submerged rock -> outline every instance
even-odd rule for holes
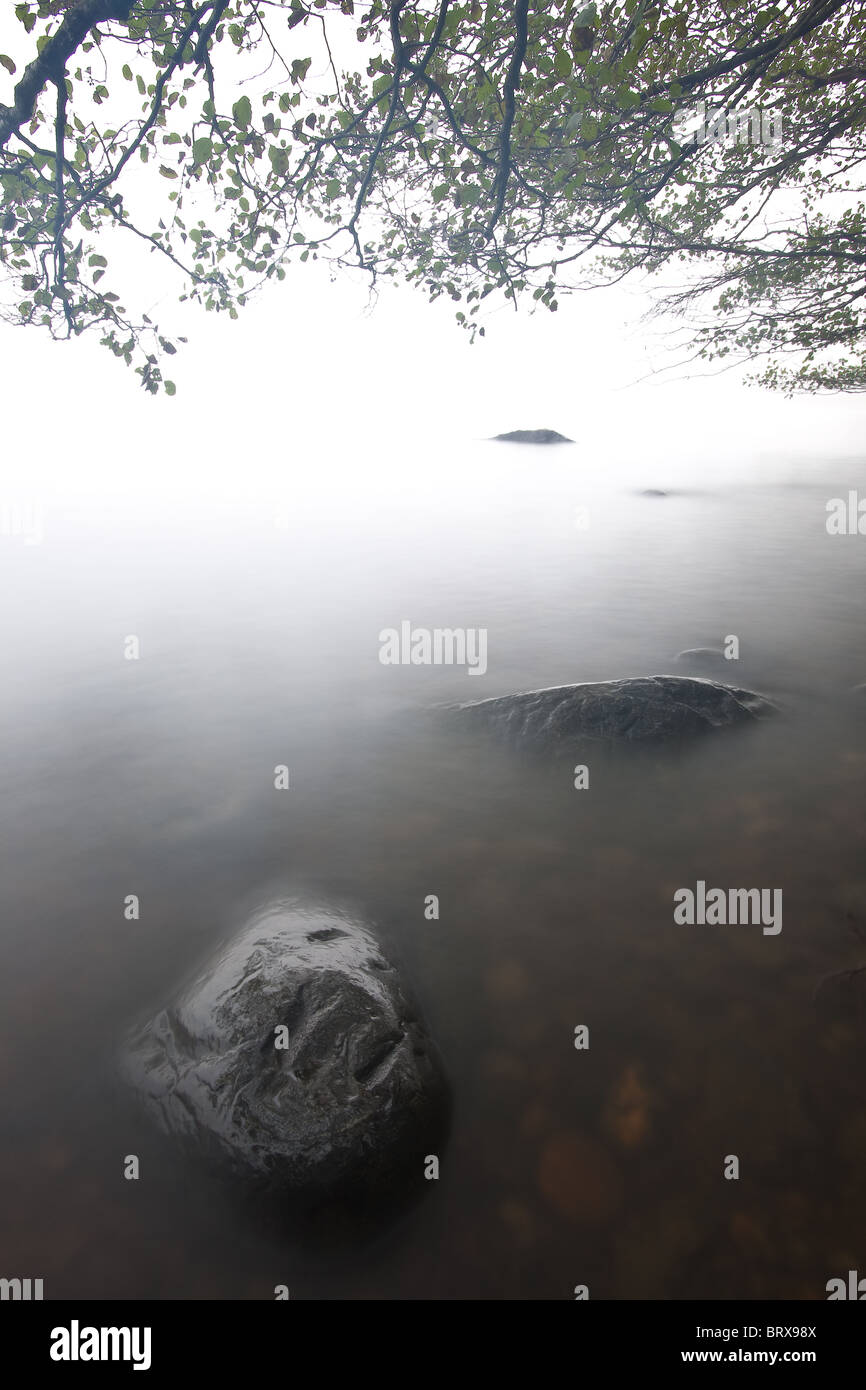
[[[866,1024],[866,964],[831,973],[820,980],[814,991],[813,1001],[820,1016],[826,1021]]]
[[[551,749],[570,745],[576,738],[609,741],[657,741],[702,733],[712,729],[750,722],[778,711],[776,706],[759,694],[708,680],[670,675],[649,676],[566,686],[497,697],[456,707],[460,715],[480,721],[518,746]]]
[[[495,441],[537,444],[575,443],[572,439],[564,436],[553,430],[547,429],[539,429],[537,430],[517,430],[497,435],[493,437]]]
[[[680,651],[675,658],[677,664],[690,670],[714,672],[730,664],[723,650],[709,647],[699,647]]]
[[[392,1190],[403,1176],[423,1188],[423,1159],[441,1133],[446,1113],[446,1089],[438,1057],[397,976],[370,930],[338,912],[281,901],[260,912],[239,937],[218,953],[176,1000],[130,1036],[122,1057],[121,1068],[163,1130],[259,1188],[314,1201],[325,1196]]]

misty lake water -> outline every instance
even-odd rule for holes
[[[827,536],[826,501],[866,485],[863,458],[605,463],[578,448],[538,449],[478,442],[437,449],[307,451],[279,484],[240,474],[234,491],[76,492],[71,483],[45,498],[39,545],[8,525],[0,538],[3,804],[0,868],[1,1275],[44,1278],[46,1298],[270,1298],[281,1283],[297,1298],[570,1298],[579,1283],[595,1298],[824,1298],[827,1279],[866,1267],[866,1018],[813,1002],[821,978],[866,962],[866,707],[843,693],[866,678],[866,536]],[[167,997],[262,902],[286,892],[337,903],[373,923],[404,972],[441,1050],[455,1100],[450,1140],[416,1207],[366,1241],[318,1248],[277,1236],[150,1128],[114,1083],[113,1054],[128,1025]],[[548,766],[429,713],[435,705],[560,684],[670,671],[681,648],[720,645],[735,633],[741,653],[719,676],[773,696],[782,716],[677,750],[590,757],[590,789],[575,791],[570,765]],[[783,889],[783,930],[675,925],[672,894],[696,884]],[[379,632],[407,620],[417,627],[486,628],[488,670],[381,665]],[[141,1179],[124,1181],[124,1155],[140,1156]],[[124,920],[126,895],[140,896],[140,921]],[[274,790],[276,765],[289,765],[290,790]],[[740,1180],[724,1179],[725,1156],[739,1156]],[[426,895],[439,895],[440,920],[425,920]],[[574,1029],[589,1026],[590,1050],[574,1050]],[[140,660],[123,659],[127,636],[139,637]]]

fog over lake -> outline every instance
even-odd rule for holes
[[[525,403],[493,391],[498,358],[480,359],[482,409],[470,410],[462,345],[431,378],[454,383],[462,414],[449,422],[442,393],[428,428],[409,429],[413,410],[423,413],[424,371],[415,364],[416,400],[397,387],[400,415],[386,431],[319,395],[316,415],[263,393],[261,410],[214,394],[197,425],[195,401],[143,405],[121,376],[110,441],[87,445],[63,402],[47,429],[57,448],[8,469],[0,546],[4,819],[0,839],[0,1059],[5,1097],[0,1220],[7,1268],[38,1272],[55,1297],[267,1298],[283,1282],[300,1298],[560,1298],[584,1282],[598,1298],[821,1298],[827,1278],[856,1266],[863,1219],[863,1039],[841,1006],[816,1007],[820,980],[866,960],[866,877],[863,862],[866,705],[844,692],[866,679],[866,539],[827,534],[827,501],[866,489],[858,410],[841,409],[834,433],[828,403],[789,403],[790,435],[773,441],[779,401],[756,406],[755,425],[722,408],[697,431],[694,402],[752,402],[743,388],[679,385],[642,420],[610,397],[550,411],[546,387]],[[373,923],[407,977],[444,1059],[455,1105],[439,1181],[371,1243],[319,1248],[276,1238],[148,1126],[115,1082],[112,1057],[128,1023],[158,1006],[261,903],[286,892],[337,903]],[[552,767],[436,714],[445,704],[570,683],[677,671],[681,649],[722,646],[735,634],[740,653],[717,673],[778,703],[779,717],[670,751],[623,749],[589,758],[590,786],[576,791],[570,763]],[[697,885],[782,890],[783,929],[674,923],[674,892]],[[484,629],[487,668],[381,663],[383,629]],[[545,424],[578,438],[574,447],[538,448],[485,442],[485,432]],[[122,1158],[138,1153],[149,1181],[124,1183]],[[745,1180],[722,1180],[727,1154],[740,1155]],[[357,400],[378,370],[372,360],[348,394]],[[126,895],[139,896],[140,920],[124,920]],[[427,895],[439,896],[439,921],[424,919]],[[276,766],[290,768],[289,790],[274,789]],[[577,1026],[589,1027],[589,1051],[574,1049]]]

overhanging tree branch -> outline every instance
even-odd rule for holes
[[[793,342],[853,343],[862,300],[856,275],[866,236],[866,210],[856,203],[866,163],[866,6],[859,0],[785,0],[778,6],[673,3],[599,4],[575,16],[576,4],[534,4],[526,0],[333,0],[138,0],[55,0],[38,8],[46,29],[8,107],[0,107],[0,178],[7,207],[0,252],[7,275],[21,289],[7,315],[60,333],[103,324],[111,350],[126,359],[142,352],[137,329],[117,306],[99,239],[111,220],[188,272],[183,295],[230,314],[291,258],[321,258],[402,279],[461,305],[457,320],[474,332],[479,303],[494,292],[516,304],[522,295],[555,310],[557,292],[616,282],[635,270],[651,275],[688,258],[711,293],[742,293],[750,314],[719,311],[719,343],[761,330],[787,352]],[[764,147],[754,132],[733,150],[714,141],[741,105],[783,113],[787,140]],[[294,49],[267,93],[250,80],[247,62],[259,44],[277,53],[264,12],[286,22]],[[330,26],[344,27],[367,46],[366,71],[337,71]],[[700,101],[714,111],[714,134],[687,144],[679,133],[677,106]],[[164,199],[158,230],[124,203],[142,179]],[[48,122],[38,94],[53,82],[59,95],[53,154],[27,138]],[[85,56],[64,87],[69,115],[59,109],[66,58],[95,42],[106,70],[98,74]],[[811,218],[825,189],[847,199],[844,216],[822,224]],[[119,77],[138,86],[143,108],[131,120],[118,84]],[[808,231],[792,233],[791,194],[810,216]],[[160,380],[155,358],[147,355],[143,378],[149,390]],[[811,324],[818,304],[832,305],[833,322]],[[762,230],[782,204],[775,238]],[[443,115],[435,138],[428,132],[430,111]],[[127,16],[129,31],[96,24]],[[840,283],[832,296],[823,281],[833,271]],[[240,96],[216,106],[237,80]],[[23,10],[29,33],[38,6]]]
[[[61,72],[56,79],[57,91],[57,103],[55,127],[55,198],[56,206],[54,224],[54,287],[62,302],[68,330],[71,335],[75,330],[75,321],[67,290],[64,235],[65,230],[64,163],[67,93],[65,72]]]
[[[516,109],[516,91],[519,85],[521,71],[525,57],[528,37],[528,16],[529,0],[516,0],[514,15],[516,34],[515,44],[504,85],[504,117],[500,133],[498,169],[494,185],[494,203],[484,230],[484,241],[489,241],[502,214],[511,167],[511,135]]]
[[[0,105],[0,148],[4,148],[12,136],[33,117],[39,95],[49,82],[58,80],[58,75],[65,72],[67,63],[91,30],[100,23],[112,20],[120,22],[128,19],[134,0],[74,0],[57,29],[34,59],[28,64],[15,88],[13,106]]]

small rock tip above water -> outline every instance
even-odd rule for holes
[[[531,430],[517,430],[498,434],[493,437],[494,441],[545,445],[565,443],[574,444],[574,440],[551,429],[535,429]]]

